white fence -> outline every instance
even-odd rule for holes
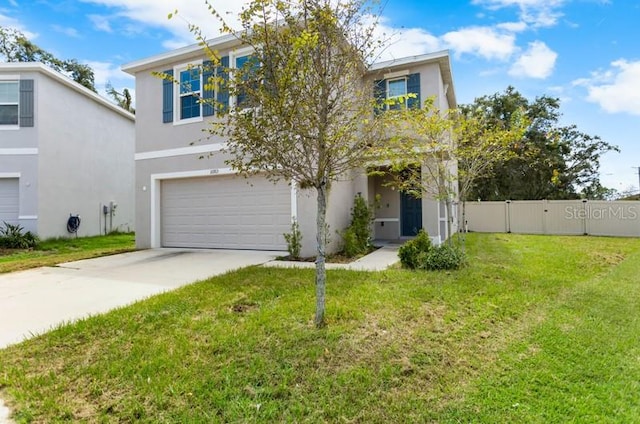
[[[503,232],[537,234],[581,235],[624,236],[640,236],[640,201],[607,201],[561,200],[553,201],[539,200],[537,201],[475,202],[466,202],[466,227],[469,231],[482,232]]]

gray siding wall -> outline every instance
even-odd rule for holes
[[[90,98],[44,75],[39,75],[36,84],[36,115],[35,128],[38,132],[39,146],[38,234],[43,238],[69,235],[65,225],[70,214],[80,214],[82,221],[78,236],[99,235],[104,229],[104,217],[100,207],[112,201],[118,204],[111,228],[125,231],[134,229],[134,198],[133,194],[134,168],[134,122]]]

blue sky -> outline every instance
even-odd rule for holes
[[[606,186],[622,191],[639,185],[636,166],[640,166],[640,10],[640,0],[385,0],[379,31],[393,35],[393,42],[385,52],[386,58],[407,56],[449,49],[458,103],[469,103],[476,97],[503,91],[509,84],[531,99],[544,94],[561,98],[562,124],[576,124],[580,130],[619,146],[623,152],[609,154],[602,160],[601,179]],[[217,36],[219,25],[207,12],[202,0],[0,0],[0,25],[20,29],[40,46],[61,58],[74,58],[93,67],[96,73],[96,85],[100,90],[108,80],[117,88],[134,88],[133,80],[119,70],[122,64],[195,42],[187,29],[186,21],[200,25],[209,37]],[[242,6],[241,0],[212,0],[213,5],[232,19]],[[176,8],[183,19],[168,20],[167,15]]]

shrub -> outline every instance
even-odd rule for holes
[[[411,269],[415,269],[419,268],[419,256],[426,254],[433,248],[431,241],[427,233],[421,229],[418,233],[415,238],[404,243],[399,249],[399,255],[401,263],[404,267]]]
[[[369,206],[361,195],[357,194],[354,200],[354,205],[351,211],[351,223],[342,234],[343,241],[344,245],[343,250],[343,254],[348,257],[354,257],[363,254],[368,253],[371,248],[372,232],[371,224],[374,218],[374,212],[373,207]]]
[[[464,253],[457,245],[446,243],[439,246],[434,247],[425,255],[419,258],[418,268],[429,270],[451,270],[460,268],[466,261]]]
[[[38,242],[38,237],[29,231],[25,233],[23,227],[4,222],[4,228],[0,228],[0,247],[12,249],[22,249],[35,248]]]
[[[465,263],[466,259],[463,251],[457,246],[447,243],[437,246],[433,246],[426,232],[421,229],[417,236],[413,239],[403,244],[399,250],[399,255],[401,263],[405,268],[413,269],[436,270],[447,270],[458,269]]]
[[[290,258],[295,259],[300,259],[301,243],[302,237],[297,220],[294,219],[291,225],[291,233],[284,233],[283,235],[287,244],[287,249],[289,253]]]

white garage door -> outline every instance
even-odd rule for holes
[[[286,183],[274,184],[263,178],[255,177],[248,179],[235,176],[214,176],[210,177],[163,180],[161,188],[161,238],[163,247],[182,247],[271,250],[286,250],[286,244],[282,234],[290,231],[291,213],[291,189]]]
[[[14,224],[18,224],[19,208],[19,191],[18,178],[0,178],[0,226],[3,226],[3,222]]]

